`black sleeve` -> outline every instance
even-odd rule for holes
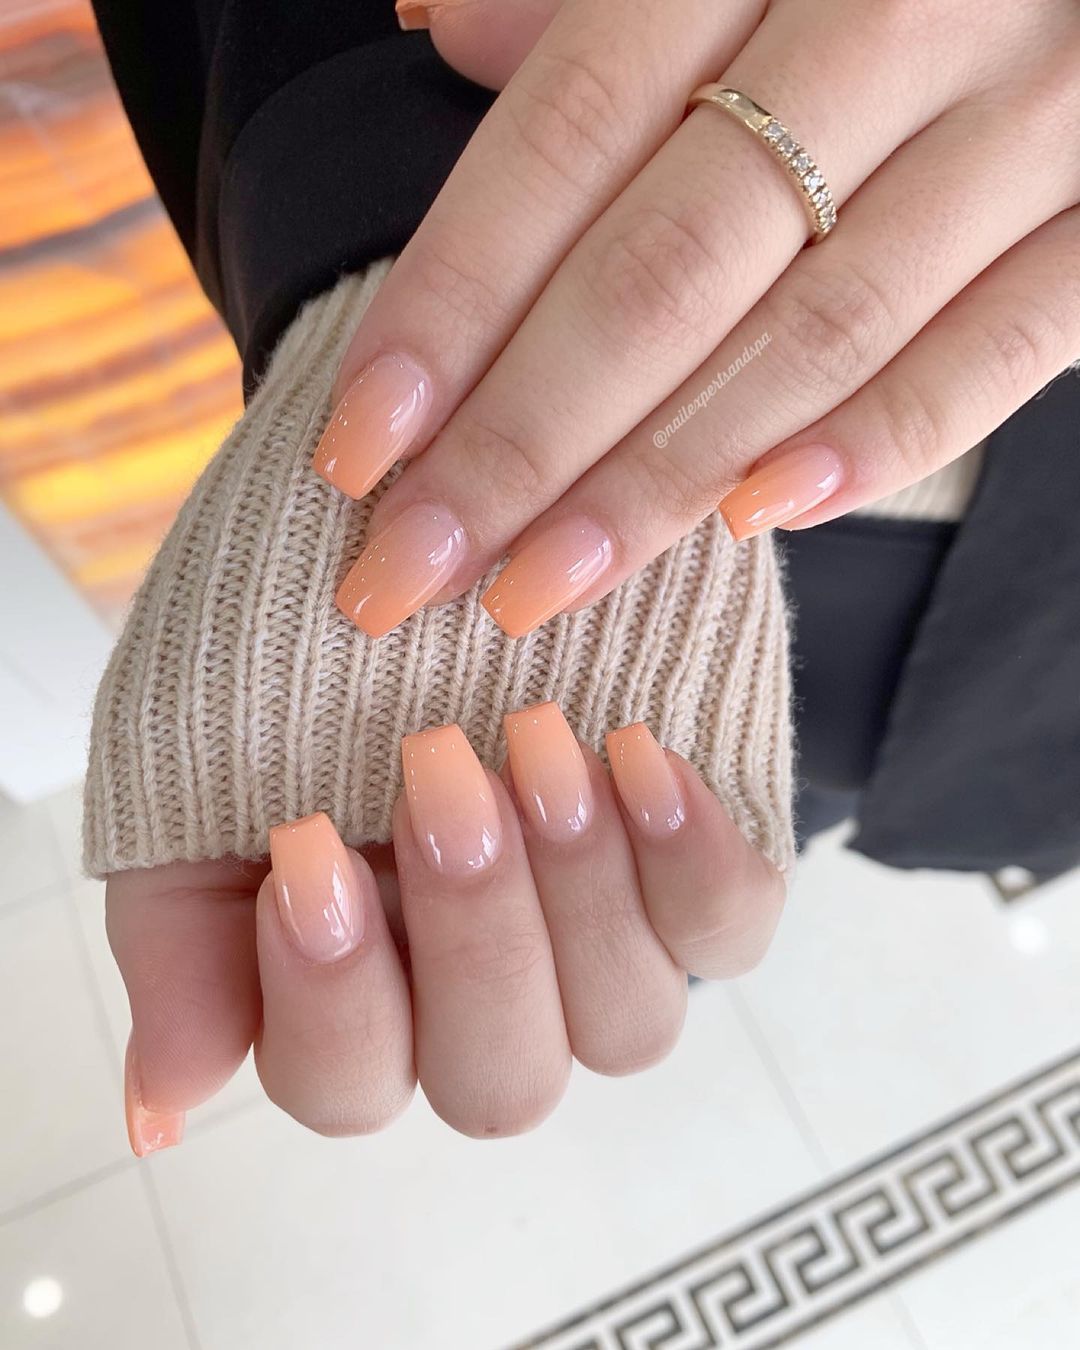
[[[417,226],[493,97],[446,68],[424,34],[400,32],[389,0],[323,0],[318,6],[275,0],[93,0],[96,16],[123,102],[155,184],[206,291],[227,322],[244,359],[246,388],[250,389],[278,336],[304,300],[324,289],[341,274],[401,248]]]

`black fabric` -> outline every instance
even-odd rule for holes
[[[911,574],[899,582],[896,632],[883,620],[871,557],[887,556],[864,534],[851,562],[830,551],[851,534],[832,530],[821,544],[805,544],[833,574],[833,603],[851,616],[842,625],[825,603],[816,620],[835,638],[814,680],[848,688],[846,742],[834,709],[803,717],[802,741],[836,783],[874,761],[860,804],[859,850],[893,865],[988,869],[1015,862],[1043,876],[1080,860],[1080,378],[1069,374],[1028,404],[992,437],[978,497],[946,555],[920,618],[925,575],[908,555]],[[398,32],[389,0],[324,0],[318,7],[273,0],[95,0],[95,9],[122,96],[152,174],[207,292],[223,314],[243,355],[248,390],[280,334],[301,304],[341,274],[405,246],[492,97],[443,68],[425,35]]]
[[[245,391],[249,394],[278,338],[304,300],[321,292],[341,274],[401,249],[420,222],[494,95],[459,77],[439,60],[425,33],[401,33],[390,0],[323,0],[316,6],[266,0],[94,0],[95,13],[124,106],[163,202],[212,302],[222,314],[244,359]]]
[[[798,778],[817,791],[849,795],[862,790],[873,770],[902,671],[943,562],[957,532],[956,524],[849,516],[809,530],[779,534],[786,586],[793,613],[792,657],[798,752]]]
[[[1080,515],[1080,377],[1070,371],[1012,416],[991,438],[975,500],[943,564],[897,688],[884,741],[862,799],[859,830],[851,847],[894,866],[992,870],[1016,863],[1039,875],[1053,875],[1080,863]]]

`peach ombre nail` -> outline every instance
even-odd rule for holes
[[[431,400],[429,379],[411,359],[397,355],[382,355],[373,360],[351,383],[332,414],[313,455],[313,468],[327,481],[353,499],[360,499],[375,485],[416,439]]]
[[[557,705],[549,702],[506,715],[504,722],[514,787],[523,808],[539,833],[557,842],[566,842],[582,836],[591,821],[594,803],[587,765],[577,740]]]
[[[559,522],[535,538],[514,556],[482,597],[482,603],[496,623],[511,637],[522,637],[564,609],[587,590],[612,564],[613,550],[610,538],[596,523],[584,517],[572,517]]]
[[[615,784],[622,802],[637,825],[648,835],[658,838],[668,838],[681,827],[686,817],[681,791],[667,757],[651,732],[642,722],[608,733],[606,743]]]
[[[433,7],[418,0],[396,0],[395,11],[401,30],[408,31],[430,28],[430,9]]]
[[[742,540],[793,520],[828,498],[836,491],[842,481],[843,465],[838,453],[824,445],[806,445],[790,451],[756,469],[721,501],[718,508],[736,540]]]
[[[321,812],[270,828],[269,835],[273,882],[282,924],[299,952],[313,962],[328,963],[341,959],[356,949],[363,937],[363,908],[355,873],[347,851],[329,817]]]
[[[130,1145],[135,1155],[140,1158],[157,1151],[177,1145],[182,1141],[186,1117],[184,1112],[165,1113],[152,1111],[143,1105],[141,1080],[133,1031],[129,1038],[125,1058],[124,1088],[126,1125]]]
[[[465,877],[476,874],[494,862],[501,846],[502,830],[499,809],[487,775],[459,726],[452,724],[402,738],[402,759],[406,798],[413,831],[433,870],[450,876]]]
[[[399,515],[367,545],[337,591],[336,606],[370,637],[380,637],[406,619],[442,588],[463,556],[466,543],[465,530],[455,516],[445,508],[428,503],[416,503]]]

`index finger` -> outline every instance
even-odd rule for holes
[[[419,228],[370,305],[346,352],[334,386],[335,409],[316,452],[313,466],[329,481],[352,497],[363,497],[396,460],[422,450],[492,363],[568,251],[679,124],[687,90],[724,67],[742,46],[764,8],[763,0],[743,0],[727,6],[721,23],[711,0],[683,0],[661,5],[638,0],[615,6],[593,0],[568,0],[483,120]]]

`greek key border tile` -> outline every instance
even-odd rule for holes
[[[893,1149],[832,1180],[520,1345],[514,1350],[771,1350],[1080,1179],[1080,1054],[1078,1050]]]

